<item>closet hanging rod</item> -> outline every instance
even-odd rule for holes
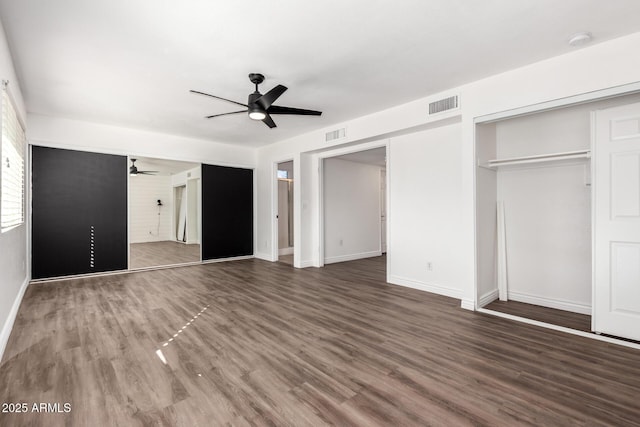
[[[539,163],[557,161],[576,159],[587,159],[591,157],[591,153],[589,149],[583,150],[555,153],[509,158],[489,160],[483,165],[479,165],[489,168],[493,168],[501,166]]]

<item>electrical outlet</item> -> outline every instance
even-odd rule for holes
[[[343,246],[343,239],[340,239],[339,241],[339,245],[342,246]]]
[[[433,267],[432,262],[428,261],[427,264],[427,269],[428,271],[432,271],[433,269]]]

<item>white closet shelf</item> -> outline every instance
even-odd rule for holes
[[[495,169],[504,166],[509,166],[533,164],[544,163],[559,162],[569,160],[584,159],[588,159],[592,156],[590,150],[579,150],[577,151],[570,151],[566,152],[543,154],[539,155],[489,160],[483,164],[479,164],[479,166],[491,169]]]

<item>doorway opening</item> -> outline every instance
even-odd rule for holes
[[[323,242],[321,255],[324,265],[366,258],[383,256],[387,249],[387,232],[386,219],[387,205],[386,182],[386,146],[330,157],[322,158],[322,231],[321,238]]]
[[[294,248],[294,178],[293,161],[285,161],[277,164],[277,190],[278,194],[277,225],[276,229],[277,235],[278,261],[293,266]]]

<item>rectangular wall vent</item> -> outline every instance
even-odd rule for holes
[[[429,104],[429,115],[430,115],[450,110],[458,108],[458,96],[456,95],[450,97],[433,102]]]
[[[325,141],[327,142],[343,138],[347,137],[346,136],[346,128],[342,128],[333,131],[327,132],[325,136]]]

